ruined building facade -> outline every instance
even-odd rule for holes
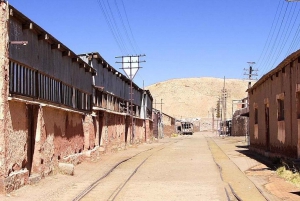
[[[90,53],[77,55],[52,36],[13,7],[1,1],[0,13],[1,17],[0,26],[0,93],[0,193],[9,192],[40,178],[59,171],[59,165],[66,163],[75,165],[88,158],[98,156],[100,151],[109,152],[122,149],[130,143],[138,143],[152,140],[152,97],[149,91],[144,90],[133,84],[134,97],[133,108],[133,113],[130,114],[130,101],[129,94],[130,80],[112,67],[97,53]],[[22,41],[29,42],[25,47]]]
[[[275,68],[266,74],[259,80],[248,90],[249,96],[249,107],[250,148],[267,155],[290,157],[291,158],[300,158],[300,75],[300,52],[299,50],[290,55]]]

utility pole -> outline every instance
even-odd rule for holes
[[[244,67],[244,71],[249,71],[248,73],[246,72],[243,74],[248,76],[248,89],[251,88],[251,83],[256,80],[258,79],[254,77],[258,76],[258,74],[253,72],[257,72],[259,70],[257,69],[253,69],[253,64],[254,66],[255,62],[247,62],[249,65],[249,69],[245,69]]]
[[[253,72],[255,72],[259,70],[257,69],[253,69],[253,64],[254,66],[255,62],[247,62],[249,65],[249,69],[247,69],[244,68],[245,71],[248,71],[249,70],[249,73],[244,73],[244,75],[248,75],[248,89],[251,88],[251,85],[254,80],[257,80],[256,78],[254,79],[254,77],[258,76],[258,74]],[[250,129],[250,121],[248,117],[248,127],[247,131],[248,130],[245,137],[248,145],[250,145],[250,133],[249,135]],[[247,105],[249,109],[250,112],[249,98],[249,94],[248,97]]]
[[[224,75],[224,80],[223,89],[221,90],[222,104],[222,110],[224,114],[223,116],[222,114],[223,118],[223,122],[222,120],[223,125],[222,128],[223,126],[222,131],[223,129],[223,134],[225,133],[226,135],[226,120],[227,106],[226,101],[227,103],[227,91],[225,87],[225,77]]]
[[[160,134],[160,138],[163,138],[164,137],[163,130],[162,126],[164,125],[162,125],[163,121],[162,122],[163,118],[162,106],[164,103],[163,104],[163,100],[162,98],[160,103],[156,103],[156,98],[155,100],[155,106],[156,108],[156,104],[160,104],[161,106],[160,114],[161,112],[160,119],[160,130],[161,130]]]
[[[130,81],[130,93],[129,91],[130,97],[130,110],[131,124],[131,128],[130,143],[133,144],[135,135],[134,134],[134,129],[133,110],[133,80],[137,72],[141,67],[138,65],[142,62],[146,62],[144,61],[140,61],[140,57],[147,56],[145,55],[138,55],[134,56],[120,56],[115,58],[122,58],[122,61],[120,62],[115,62],[118,63],[122,63],[122,68],[120,69],[123,69],[128,79],[129,77]],[[127,141],[127,139],[124,140]]]

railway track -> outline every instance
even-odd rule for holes
[[[73,201],[95,200],[101,196],[101,200],[106,200],[113,201],[117,198],[119,194],[130,180],[147,160],[156,153],[164,149],[169,146],[178,142],[184,139],[179,139],[179,140],[161,145],[161,146],[149,149],[139,153],[129,158],[123,160],[118,163],[102,176],[98,178],[90,185],[74,198]],[[116,181],[114,182],[108,181],[108,177],[112,177],[110,180]],[[105,186],[105,188],[101,187]]]
[[[213,152],[216,152],[212,155],[214,155],[214,160],[219,169],[220,173],[220,176],[224,183],[227,200],[229,201],[238,200],[236,201],[241,201],[245,200],[241,198],[236,191],[232,186],[233,185],[229,184],[235,181],[228,181],[228,176],[225,180],[223,175],[224,173],[227,170],[223,171],[222,166],[226,167],[227,165],[219,161],[217,155],[224,155],[222,156],[221,156],[223,159],[222,159],[224,162],[224,157],[225,156],[227,156],[225,152],[223,150],[212,138],[208,137],[206,139],[213,154]],[[256,187],[254,183],[250,180],[249,180],[255,187],[260,194],[264,200],[269,201],[269,199],[264,195],[260,189]],[[242,172],[235,164],[234,166]],[[215,151],[212,150],[215,149]]]

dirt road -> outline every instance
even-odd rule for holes
[[[205,200],[282,200],[280,196],[276,196],[262,185],[268,182],[252,174],[248,177],[244,172],[261,165],[259,162],[242,154],[236,149],[243,149],[243,142],[238,138],[221,138],[212,133],[206,133],[200,132],[190,136],[181,136],[161,140],[157,143],[140,145],[136,148],[132,148],[109,155],[102,156],[100,161],[96,162],[85,162],[75,167],[75,176],[57,175],[49,176],[36,185],[24,187],[8,195],[0,197],[3,201],[13,200],[85,200]]]

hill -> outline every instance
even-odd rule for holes
[[[153,98],[153,107],[160,110],[162,105],[163,114],[164,113],[176,118],[181,118],[212,117],[212,110],[216,107],[218,99],[221,95],[224,84],[224,79],[203,77],[204,78],[190,78],[174,79],[154,84],[145,88],[151,91]],[[231,119],[232,113],[232,105],[234,109],[237,107],[235,103],[233,106],[232,100],[239,100],[247,97],[248,82],[242,80],[234,79],[225,79],[225,88],[228,92],[228,97],[226,103],[227,108],[226,117]],[[163,103],[161,106],[161,98]]]

